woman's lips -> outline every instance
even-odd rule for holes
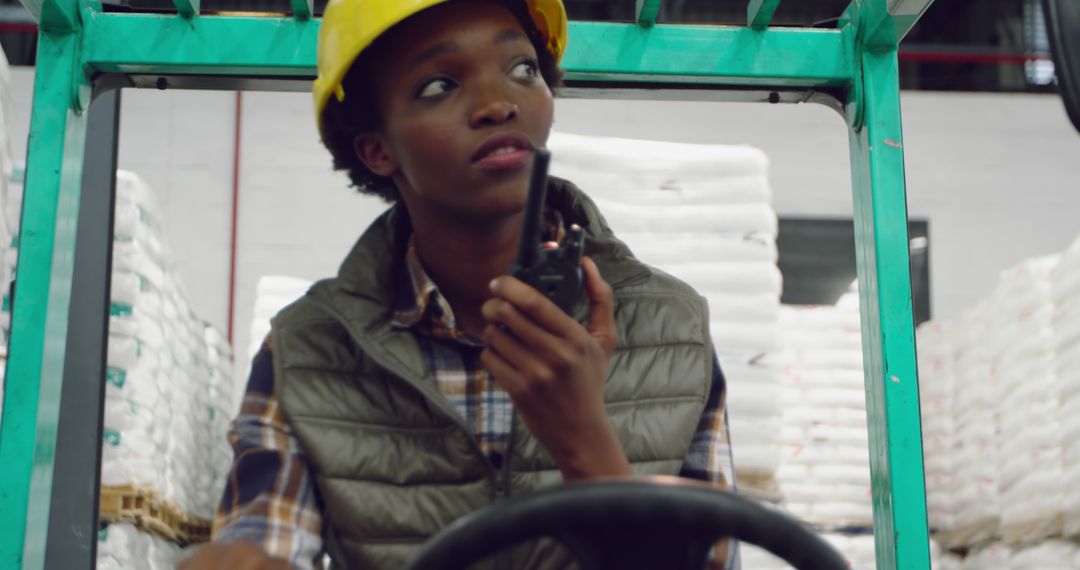
[[[472,164],[482,169],[498,171],[519,169],[527,164],[533,152],[533,146],[530,140],[522,133],[514,131],[507,131],[492,134],[484,141],[473,155]]]
[[[498,150],[474,162],[474,165],[482,169],[495,171],[510,170],[514,170],[522,168],[528,163],[532,154],[532,150],[529,150],[508,147]]]

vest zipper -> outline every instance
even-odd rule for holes
[[[466,435],[476,455],[480,457],[488,472],[489,480],[492,485],[492,503],[500,501],[500,495],[505,493],[501,480],[499,472],[493,467],[489,458],[484,454],[477,438],[461,415],[453,406],[446,397],[433,386],[429,386],[422,381],[417,381],[400,369],[394,366],[388,366],[377,357],[373,360],[392,372],[407,385],[420,392],[425,399],[443,412],[445,417],[450,418]],[[511,429],[511,436],[513,431],[513,423]]]
[[[444,395],[433,385],[415,378],[411,371],[402,366],[398,360],[387,353],[382,343],[382,334],[375,340],[371,334],[357,334],[353,323],[343,317],[332,304],[314,295],[308,295],[308,299],[338,321],[348,331],[354,342],[378,365],[391,372],[408,386],[416,390],[430,403],[439,409],[466,434],[476,455],[480,457],[486,468],[492,487],[492,503],[500,499],[497,489],[500,485],[499,472],[492,466],[489,458],[485,456],[477,439],[463,418]],[[510,430],[512,437],[513,423]]]
[[[499,480],[496,486],[496,501],[501,501],[507,499],[511,496],[510,471],[511,458],[513,457],[513,449],[516,424],[516,410],[511,410],[511,423],[501,471],[497,476]]]
[[[516,421],[516,410],[511,410],[510,429],[506,446],[503,456],[502,469],[496,474],[495,497],[496,503],[508,500],[511,496],[510,473],[510,466],[513,455],[513,450]],[[514,570],[514,562],[511,549],[496,555],[495,565],[498,570]]]

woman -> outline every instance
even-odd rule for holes
[[[274,319],[271,338],[255,360],[245,402],[232,434],[237,457],[215,526],[215,545],[204,549],[188,568],[308,568],[323,551],[337,564],[350,568],[399,568],[433,534],[461,516],[506,497],[565,481],[644,474],[680,475],[725,485],[732,477],[724,413],[724,382],[710,344],[705,301],[686,285],[635,260],[611,232],[591,201],[568,182],[551,179],[544,218],[545,240],[558,240],[572,223],[585,229],[585,292],[570,316],[534,289],[505,274],[517,248],[534,150],[545,146],[553,122],[553,89],[561,82],[557,64],[566,46],[566,15],[560,0],[333,0],[327,8],[319,41],[319,75],[314,90],[320,133],[335,162],[361,191],[380,195],[394,205],[366,230],[334,279],[324,281]],[[510,568],[559,568],[569,564],[565,552],[547,540],[514,549]]]

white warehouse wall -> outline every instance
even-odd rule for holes
[[[1058,98],[1046,95],[903,93],[903,109],[910,215],[930,222],[932,303],[935,316],[951,316],[991,289],[999,271],[1027,257],[1063,249],[1080,231],[1080,135],[1071,129]],[[240,179],[239,262],[236,297],[236,343],[238,358],[244,358],[255,284],[260,275],[275,273],[313,279],[331,274],[365,225],[384,207],[379,201],[354,195],[343,175],[330,172],[329,156],[318,143],[307,95],[292,93],[245,93],[243,100]],[[161,194],[174,253],[191,295],[194,309],[224,330],[227,320],[229,217],[236,106],[233,92],[124,91],[120,167],[137,171]],[[622,101],[559,100],[556,128],[567,132],[680,141],[755,145],[769,154],[776,209],[781,216],[850,217],[852,208],[846,131],[838,114],[822,106]],[[24,154],[33,75],[30,69],[13,70],[15,120],[10,127],[16,157]]]

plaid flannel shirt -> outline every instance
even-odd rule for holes
[[[275,398],[271,352],[265,345],[254,359],[249,381],[240,412],[229,434],[235,458],[214,525],[213,540],[223,543],[246,539],[260,545],[271,556],[286,560],[299,570],[313,569],[323,551],[321,503],[304,453],[288,424]],[[420,342],[430,380],[435,383],[472,428],[482,450],[496,466],[500,466],[508,439],[514,410],[509,397],[479,363],[480,340],[457,329],[452,310],[422,267],[414,246],[409,243],[402,286],[413,293],[395,313],[394,325],[412,330]],[[724,378],[714,358],[714,376],[708,400],[679,476],[711,482],[725,488],[734,480],[727,425]]]

